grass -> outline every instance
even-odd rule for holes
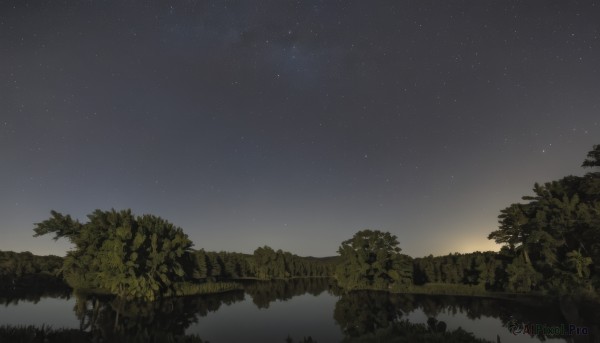
[[[169,291],[162,295],[166,297],[181,296],[199,295],[208,294],[214,294],[237,290],[243,290],[243,286],[241,284],[232,282],[207,282],[203,283],[181,282],[173,283],[174,292]],[[114,295],[110,290],[95,288],[97,289],[81,288],[75,288],[75,293],[82,295],[92,295],[109,296]]]
[[[435,295],[454,295],[477,296],[486,296],[494,293],[486,290],[484,286],[482,285],[455,284],[443,283],[428,283],[423,285],[415,285],[409,286],[408,290],[403,292],[404,293],[424,294]]]
[[[232,282],[215,282],[197,283],[184,282],[180,283],[176,283],[173,285],[175,289],[175,295],[178,296],[201,295],[204,294],[213,294],[237,290],[243,290],[243,286],[240,284]]]

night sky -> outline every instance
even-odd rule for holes
[[[600,1],[248,1],[226,2],[194,1],[0,1],[0,249],[62,255],[71,245],[45,237],[32,238],[34,223],[47,219],[52,208],[84,221],[93,209],[130,208],[137,214],[152,213],[182,227],[198,248],[252,253],[257,246],[267,245],[301,255],[334,256],[341,242],[366,227],[397,234],[403,252],[413,256],[499,249],[486,235],[497,228],[498,211],[530,193],[533,183],[586,173],[580,166],[591,146],[600,142]]]

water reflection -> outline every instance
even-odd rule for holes
[[[254,304],[260,309],[265,309],[269,308],[270,303],[274,301],[286,301],[294,297],[306,294],[310,294],[316,296],[331,288],[333,280],[329,278],[299,278],[301,279],[261,281],[256,281],[246,282],[244,285],[245,292],[251,296]]]
[[[422,342],[438,341],[487,342],[483,337],[490,339],[490,329],[493,342],[497,334],[505,341],[512,341],[516,336],[508,335],[515,325],[532,324],[560,325],[571,324],[588,328],[588,336],[549,335],[543,332],[527,332],[528,336],[535,337],[533,341],[527,337],[529,342],[558,338],[570,342],[598,342],[600,310],[577,299],[564,298],[559,301],[550,302],[541,298],[490,299],[486,298],[390,294],[383,292],[359,292],[343,293],[329,278],[279,280],[266,282],[244,281],[244,290],[212,295],[164,299],[155,302],[127,301],[113,297],[75,293],[74,313],[79,323],[79,330],[52,330],[36,328],[22,328],[18,330],[5,326],[0,329],[0,341],[30,342],[21,338],[33,333],[37,337],[45,337],[47,341],[140,342],[204,342],[200,337],[209,333],[200,331],[200,336],[187,334],[189,327],[197,327],[202,318],[221,309],[223,305],[231,305],[250,300],[256,311],[274,311],[273,302],[279,301],[278,307],[290,305],[284,311],[294,318],[291,323],[302,323],[310,314],[289,299],[308,294],[336,322],[318,327],[312,325],[301,327],[307,332],[293,333],[299,338],[311,336],[318,342],[320,337],[332,337],[324,332],[324,326],[329,325],[328,330],[338,327],[344,342],[384,341],[389,342],[417,341]],[[5,289],[0,300],[7,306],[18,306],[19,301],[36,302],[45,297],[68,299],[71,295],[69,290],[61,287],[40,289],[29,287],[27,292],[23,289]],[[447,322],[449,318],[463,318],[463,328],[478,320],[494,319],[500,323],[483,333],[473,329],[475,335]],[[223,325],[239,330],[239,339],[252,341],[250,332],[239,329],[245,324],[234,321]],[[423,314],[425,319],[417,323],[413,315],[417,312]],[[277,333],[278,341],[285,342],[287,334]],[[275,317],[272,324],[277,326],[280,319]],[[231,311],[240,311],[240,307],[231,306]],[[241,317],[240,321],[248,321],[247,317]]]
[[[345,335],[345,341],[352,342],[359,338],[363,341],[369,341],[373,339],[385,341],[397,341],[397,337],[412,337],[416,332],[422,342],[457,339],[464,342],[481,341],[460,330],[449,331],[445,322],[436,318],[447,316],[462,316],[471,321],[487,318],[499,319],[502,325],[491,335],[497,337],[508,337],[512,341],[523,337],[514,337],[521,334],[542,341],[550,339],[572,342],[598,342],[599,338],[600,309],[575,298],[564,298],[559,301],[550,301],[546,298],[532,297],[520,297],[512,299],[497,299],[473,297],[435,296],[400,294],[390,294],[383,292],[354,292],[346,294],[342,294],[335,307],[334,314],[335,319]],[[422,311],[428,319],[426,323],[412,323],[410,314],[418,310]],[[584,329],[587,334],[571,335],[561,329],[568,329],[569,325]],[[576,315],[567,321],[564,308],[576,309]],[[549,329],[537,329],[544,326]],[[520,329],[515,331],[515,325]]]
[[[76,303],[74,310],[80,322],[80,330],[88,332],[93,339],[114,342],[118,341],[135,342],[191,341],[201,343],[200,337],[191,337],[185,334],[185,330],[191,325],[210,312],[217,312],[222,305],[241,301],[245,298],[243,291],[233,291],[221,294],[208,296],[186,297],[163,299],[155,302],[133,301],[128,301],[118,298],[107,298],[77,294]]]
[[[14,280],[0,282],[0,303],[6,306],[11,305],[16,305],[21,301],[25,301],[34,303],[38,303],[43,298],[52,298],[69,299],[72,293],[71,288],[63,282],[52,276],[41,275],[27,276]]]
[[[488,342],[482,339],[475,338],[473,334],[460,329],[448,331],[445,322],[439,321],[433,317],[428,318],[427,324],[411,323],[406,317],[407,313],[415,308],[415,301],[406,302],[407,298],[402,296],[390,295],[383,292],[355,292],[344,294],[336,304],[334,312],[334,318],[342,330],[345,336],[343,342],[472,342]]]
[[[336,302],[334,313],[334,318],[341,328],[344,335],[350,338],[355,338],[375,333],[379,328],[386,328],[399,321],[403,314],[399,304],[395,302],[397,298],[388,296],[388,293],[376,292],[353,292],[344,295]]]

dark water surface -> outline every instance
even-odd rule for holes
[[[407,330],[425,329],[429,332],[451,332],[461,328],[471,333],[475,337],[495,342],[500,338],[501,342],[597,342],[598,328],[597,318],[587,318],[575,309],[575,317],[567,305],[534,298],[522,298],[506,300],[466,297],[405,295],[391,295],[379,292],[359,292],[347,294],[342,293],[327,279],[299,279],[290,281],[246,282],[244,290],[215,295],[170,299],[155,303],[126,302],[104,297],[96,297],[66,292],[2,295],[0,310],[0,325],[50,325],[54,328],[71,328],[110,340],[110,333],[115,330],[128,337],[181,337],[194,334],[211,342],[284,342],[289,335],[296,343],[309,335],[318,342],[388,341]],[[568,328],[569,323],[586,329],[589,335],[557,335],[548,328]],[[544,324],[548,330],[531,335],[518,332],[528,328],[542,328]]]

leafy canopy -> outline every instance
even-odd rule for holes
[[[159,217],[151,215],[135,216],[128,210],[117,211],[113,210],[107,211],[97,210],[87,216],[89,221],[83,224],[55,211],[51,211],[51,218],[35,224],[35,236],[54,233],[56,239],[66,237],[75,245],[75,249],[68,252],[63,265],[63,273],[67,282],[74,288],[102,289],[126,298],[143,298],[151,301],[161,295],[173,293],[173,282],[183,280],[185,276],[183,265],[192,245],[192,243],[180,228]]]
[[[534,195],[522,197],[527,202],[513,204],[501,211],[499,218],[499,228],[491,233],[488,238],[505,245],[505,249],[512,257],[513,261],[506,269],[508,278],[505,285],[506,289],[525,292],[535,289],[555,290],[561,292],[569,291],[576,287],[582,287],[587,289],[600,288],[600,172],[591,172],[583,176],[568,176],[556,181],[548,182],[542,185],[535,183],[533,190]],[[583,163],[582,167],[600,167],[600,145],[595,145]]]
[[[398,246],[397,237],[389,233],[376,230],[363,230],[358,232],[350,239],[342,242],[338,252],[341,256],[342,261],[336,269],[336,276],[341,287],[348,289],[399,289],[412,283],[412,263],[409,257],[400,254],[401,250]]]

